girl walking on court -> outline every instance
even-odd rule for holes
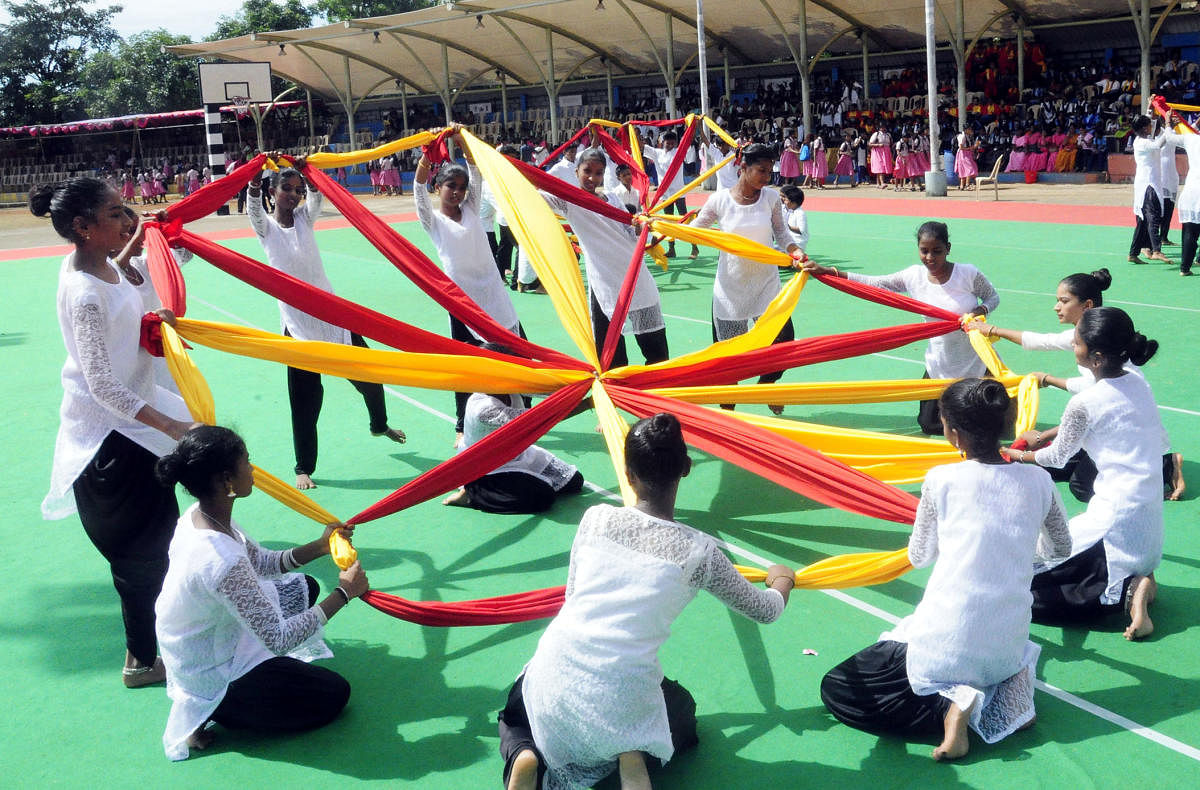
[[[295,168],[283,168],[274,175],[272,191],[275,202],[274,215],[266,215],[261,199],[262,173],[256,174],[249,186],[248,217],[271,266],[329,293],[333,293],[316,241],[313,228],[324,198]],[[318,452],[317,422],[323,404],[323,387],[320,374],[288,366],[287,376],[295,458],[296,488],[311,489],[317,487],[311,476],[315,470]],[[318,319],[280,300],[278,304],[283,334],[300,340],[336,343],[367,347],[362,336]],[[350,380],[363,397],[369,416],[369,430],[373,436],[383,436],[400,443],[407,441],[403,431],[389,427],[382,384]],[[277,162],[284,154],[272,151],[268,156]],[[296,158],[296,167],[304,167],[304,158]]]
[[[908,548],[909,561],[916,567],[934,566],[917,609],[872,645],[828,671],[821,684],[821,698],[831,713],[845,724],[874,733],[942,739],[931,755],[938,760],[958,759],[968,753],[968,726],[989,744],[1034,724],[1034,679],[1040,648],[1028,639],[1034,556],[1050,559],[1066,557],[1072,545],[1061,500],[1049,474],[1006,462],[1000,451],[1000,439],[1011,431],[1013,405],[1002,384],[992,379],[969,378],[955,382],[941,395],[941,413],[947,439],[967,460],[932,468],[926,475]]]

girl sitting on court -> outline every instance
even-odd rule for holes
[[[968,725],[990,744],[1034,723],[1034,676],[1040,648],[1028,639],[1034,555],[1061,558],[1070,553],[1070,536],[1060,497],[1048,474],[1006,462],[1000,452],[1000,439],[1011,429],[1012,403],[1003,386],[995,380],[972,378],[955,382],[941,395],[941,415],[947,439],[967,460],[932,468],[926,476],[907,553],[914,567],[934,566],[918,608],[872,645],[833,668],[822,680],[820,696],[831,713],[845,724],[871,732],[909,737],[941,737],[931,756],[938,760],[956,759],[968,753]]]
[[[339,574],[339,585],[318,604],[316,579],[291,571],[330,553],[329,539],[336,530],[349,537],[354,528],[338,523],[327,524],[320,538],[284,551],[267,551],[231,520],[234,502],[253,493],[253,472],[243,440],[228,428],[204,425],[188,430],[174,451],[157,461],[156,475],[165,486],[180,483],[199,501],[180,516],[170,544],[170,566],[156,605],[157,627],[172,705],[162,743],[169,760],[187,759],[190,748],[205,749],[214,737],[207,727],[210,720],[228,728],[275,732],[293,732],[321,727],[333,720],[347,703],[351,688],[339,674],[306,662],[331,655],[321,638],[322,626],[353,599],[368,591],[368,581],[358,562]]]
[[[960,314],[990,315],[999,304],[999,296],[987,278],[974,265],[950,262],[948,258],[951,248],[948,229],[944,222],[929,221],[919,226],[916,236],[920,263],[888,275],[874,276],[840,272],[836,267],[822,266],[810,260],[804,264],[805,270],[822,275],[830,274],[895,292],[906,293],[914,299]],[[929,340],[925,355],[925,378],[953,379],[986,375],[986,366],[972,347],[965,332],[956,331]],[[925,434],[939,435],[943,432],[938,410],[939,400],[920,401],[917,423]],[[936,320],[926,316],[925,321]]]
[[[1004,450],[1012,460],[1060,468],[1082,448],[1096,465],[1095,492],[1085,512],[1071,519],[1072,556],[1062,564],[1042,566],[1033,581],[1033,613],[1036,622],[1064,622],[1095,623],[1110,615],[1129,614],[1131,621],[1123,633],[1129,641],[1145,637],[1154,630],[1148,611],[1157,591],[1153,573],[1161,560],[1163,544],[1163,508],[1161,466],[1163,428],[1151,389],[1145,379],[1124,369],[1128,361],[1141,366],[1156,352],[1158,343],[1137,332],[1129,316],[1117,307],[1096,307],[1084,312],[1076,325],[1074,347],[1077,363],[1090,370],[1097,383],[1074,395],[1066,405],[1054,443],[1037,450]]]
[[[447,276],[500,325],[515,334],[524,335],[510,297],[506,291],[479,215],[483,179],[469,156],[467,168],[448,162],[440,167],[433,181],[440,203],[435,211],[425,186],[429,180],[431,162],[423,151],[414,176],[414,193],[418,219],[433,242]],[[449,316],[451,338],[475,345],[484,342],[462,320]],[[462,438],[466,404],[471,393],[456,392],[456,446]],[[460,127],[456,125],[451,139],[463,150]]]
[[[990,337],[998,337],[1019,344],[1027,350],[1071,350],[1077,322],[1086,310],[1103,305],[1103,291],[1110,286],[1112,278],[1107,268],[1089,273],[1076,273],[1063,278],[1057,288],[1054,309],[1060,323],[1071,327],[1056,333],[1039,333],[1007,329],[985,323],[977,325],[979,331]],[[1069,480],[1072,493],[1081,501],[1086,502],[1093,496],[1096,466],[1082,449],[1060,470],[1050,470],[1054,480]],[[1182,454],[1169,452],[1169,440],[1164,432],[1163,478],[1165,497],[1173,501],[1181,498],[1186,488],[1182,467]],[[1053,386],[1075,394],[1096,382],[1089,368],[1079,365],[1079,376],[1063,378],[1035,372],[1042,386]],[[1022,436],[1030,448],[1036,450],[1050,443],[1057,434],[1059,428],[1053,427],[1044,431],[1030,431]],[[1128,372],[1141,375],[1140,367],[1127,360],[1123,368]]]
[[[657,655],[675,620],[701,589],[709,590],[730,608],[763,624],[775,621],[783,611],[796,577],[790,568],[776,564],[767,571],[767,590],[758,589],[743,579],[712,537],[673,520],[677,488],[691,467],[679,422],[673,415],[662,413],[636,422],[625,439],[627,477],[639,500],[634,507],[594,506],[584,514],[572,547],[565,603],[539,641],[535,654],[511,689],[499,724],[507,790],[545,788],[586,788],[618,769],[623,790],[649,788],[648,765],[664,763],[676,752],[696,745],[695,702],[677,682],[665,679]]]
[[[314,224],[323,204],[323,197],[295,168],[287,167],[275,173],[271,190],[275,203],[273,216],[266,215],[261,198],[262,173],[256,174],[249,184],[248,217],[271,266],[329,293],[333,292],[315,239]],[[287,373],[295,458],[296,487],[300,489],[316,488],[312,478],[318,455],[317,423],[323,400],[323,387],[320,374],[288,366]],[[280,300],[278,304],[283,334],[300,340],[336,343],[367,347],[360,335],[318,319]],[[384,436],[398,443],[407,441],[402,431],[389,427],[382,384],[350,380],[363,397],[369,416],[369,428],[372,436]],[[267,155],[276,162],[285,155],[276,151]],[[304,158],[293,158],[297,167],[303,167]]]
[[[530,445],[516,457],[467,484],[444,500],[442,504],[470,507],[486,512],[512,514],[535,513],[548,510],[559,495],[579,493],[585,480],[578,470],[537,445]],[[527,408],[521,395],[480,393],[471,394],[466,403],[463,439],[459,446],[460,453],[522,414]],[[484,342],[483,349],[511,355],[512,351],[498,344]]]

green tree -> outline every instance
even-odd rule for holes
[[[436,5],[438,0],[317,0],[313,9],[331,22],[403,13]]]
[[[282,3],[277,3],[272,0],[245,0],[240,10],[232,16],[223,16],[219,18],[216,29],[206,40],[213,41],[236,37],[256,32],[263,32],[304,28],[312,26],[313,18],[313,9],[305,5],[299,0],[287,0]]]
[[[89,56],[114,44],[119,39],[112,25],[112,18],[122,10],[119,5],[91,9],[89,0],[57,0],[49,4],[33,1],[1,0],[12,21],[0,27],[0,117],[13,124],[51,123],[79,119],[84,107],[79,94],[81,68]]]
[[[161,51],[161,47],[191,43],[190,37],[173,35],[161,29],[136,34],[106,51],[99,52],[90,58],[81,71],[79,95],[89,117],[107,117],[137,113],[164,112],[201,107],[196,62],[191,59],[182,59]]]

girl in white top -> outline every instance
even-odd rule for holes
[[[643,143],[641,147],[643,155],[654,163],[656,176],[660,183],[665,176],[671,164],[678,155],[678,133],[668,130],[659,137],[660,148]],[[681,165],[662,194],[663,199],[681,190],[685,184]],[[682,217],[688,213],[685,199],[682,195],[663,209],[663,213],[667,213]],[[669,239],[666,257],[671,258],[675,257],[674,239]],[[699,248],[693,244],[690,259],[696,259],[699,254]]]
[[[431,163],[423,152],[416,169],[414,192],[418,219],[433,242],[446,274],[484,311],[500,325],[516,335],[524,336],[510,297],[506,291],[479,217],[482,177],[469,156],[467,168],[447,162],[442,165],[434,179],[440,205],[434,210],[427,188]],[[484,341],[477,333],[455,317],[449,316],[451,335],[454,339],[478,345]],[[456,443],[461,439],[466,402],[471,393],[456,393]],[[465,150],[456,125],[451,140]]]
[[[972,378],[953,383],[940,398],[945,435],[967,460],[933,468],[926,475],[908,549],[909,561],[916,567],[934,566],[916,611],[880,636],[879,641],[831,670],[821,682],[822,699],[836,718],[856,728],[901,735],[942,737],[932,756],[939,760],[957,759],[968,753],[968,725],[990,744],[1034,723],[1034,677],[1040,648],[1028,639],[1034,557],[1054,559],[1067,557],[1072,543],[1061,500],[1048,474],[1006,462],[1000,452],[1000,438],[1011,430],[1011,399],[996,380]]]
[[[740,235],[765,245],[774,245],[797,258],[802,252],[785,225],[779,191],[769,187],[775,155],[767,145],[753,144],[744,149],[738,183],[731,188],[719,190],[711,196],[691,224],[698,227],[710,227],[718,223],[723,231]],[[713,340],[717,342],[745,334],[762,315],[781,288],[778,268],[742,258],[725,251],[720,251],[715,281],[712,312]],[[773,343],[794,340],[794,328],[790,317]],[[781,379],[783,370],[762,375],[758,383],[772,383]],[[777,414],[782,413],[782,406],[772,405],[771,410]]]
[[[43,518],[62,519],[77,511],[85,532],[110,565],[115,587],[121,599],[127,649],[122,682],[130,687],[162,682],[164,674],[154,635],[154,603],[167,567],[167,548],[178,509],[173,490],[159,486],[152,477],[156,458],[169,451],[191,424],[180,401],[155,385],[152,358],[139,344],[143,308],[139,293],[108,259],[128,243],[130,232],[121,195],[96,178],[77,178],[60,185],[37,188],[30,193],[30,211],[39,217],[49,214],[56,232],[75,246],[60,268],[57,298],[58,319],[67,353],[61,376],[63,394],[49,490],[42,504]]]
[[[831,274],[896,292],[905,293],[915,299],[959,314],[990,315],[999,303],[999,296],[987,278],[973,265],[949,262],[948,257],[951,248],[948,229],[944,223],[931,221],[919,226],[917,233],[917,246],[922,263],[889,275],[872,276],[847,273],[809,261],[804,268],[818,274]],[[987,368],[972,347],[965,332],[956,332],[930,339],[925,355],[926,377],[934,379],[949,379],[984,376]],[[938,400],[921,401],[917,422],[925,433],[933,435],[941,434],[941,423],[938,413]],[[926,316],[925,321],[936,320]]]
[[[804,193],[800,187],[792,185],[781,186],[780,192],[785,214],[785,222],[793,240],[797,245],[802,254],[806,252],[809,235],[806,214],[802,206],[805,199]]]
[[[1188,176],[1179,194],[1176,205],[1182,227],[1180,276],[1192,276],[1192,266],[1195,260],[1198,240],[1200,240],[1200,134],[1183,134],[1179,136],[1178,145],[1184,148],[1188,158]],[[1171,122],[1176,123],[1179,119],[1173,115]]]
[[[157,475],[165,484],[181,483],[198,501],[179,518],[170,547],[170,566],[156,608],[171,707],[162,741],[169,760],[187,759],[190,748],[204,749],[214,740],[209,721],[233,728],[271,732],[300,731],[323,726],[336,717],[348,700],[350,689],[345,680],[332,671],[307,665],[309,660],[332,656],[321,638],[323,624],[351,600],[367,591],[368,581],[358,562],[339,574],[339,585],[318,605],[316,579],[290,571],[330,553],[329,538],[337,531],[349,538],[354,528],[338,523],[327,524],[320,539],[283,551],[268,551],[244,533],[232,519],[233,503],[253,492],[253,472],[243,440],[227,428],[204,425],[189,430],[174,451],[157,462]]]
[[[1137,220],[1128,258],[1130,262],[1144,263],[1138,256],[1145,250],[1149,250],[1148,259],[1171,263],[1161,251],[1161,225],[1163,209],[1161,162],[1163,146],[1169,144],[1174,145],[1179,142],[1179,136],[1165,130],[1153,137],[1154,125],[1149,116],[1139,115],[1133,120],[1131,128],[1135,135],[1133,146],[1135,169],[1133,192],[1133,210]]]
[[[1072,397],[1064,411],[1054,443],[1037,451],[1008,449],[1005,454],[1017,461],[1060,467],[1080,449],[1086,450],[1098,469],[1094,494],[1085,512],[1071,519],[1072,557],[1064,563],[1041,569],[1033,581],[1034,617],[1038,622],[1093,621],[1124,611],[1131,616],[1124,636],[1131,641],[1149,635],[1154,628],[1148,611],[1157,591],[1153,573],[1161,560],[1163,543],[1163,507],[1161,470],[1162,426],[1152,392],[1144,378],[1124,370],[1127,360],[1142,365],[1157,351],[1157,343],[1136,332],[1128,315],[1114,307],[1097,307],[1084,312],[1076,326],[1074,345],[1077,363],[1090,369],[1097,383]]]
[[[1106,268],[1089,273],[1078,273],[1067,276],[1058,285],[1054,310],[1060,322],[1071,327],[1057,333],[1039,333],[1006,329],[985,323],[978,325],[978,330],[990,337],[999,337],[1019,344],[1028,351],[1073,350],[1074,328],[1085,311],[1103,305],[1103,292],[1111,283],[1111,276]],[[1069,480],[1072,493],[1081,501],[1087,502],[1093,496],[1096,467],[1082,450],[1060,470],[1052,470],[1051,475],[1056,481]],[[1177,501],[1186,490],[1182,467],[1182,454],[1169,452],[1169,438],[1163,433],[1163,478],[1167,500]],[[1083,365],[1078,365],[1079,376],[1062,378],[1039,372],[1034,373],[1041,386],[1052,386],[1076,394],[1095,383],[1091,370]],[[1031,430],[1021,436],[1032,450],[1036,450],[1050,443],[1059,432],[1056,426],[1043,431]],[[1124,368],[1129,374],[1142,375],[1140,368],[1127,359]]]
[[[570,224],[581,245],[590,296],[593,331],[597,354],[601,352],[622,285],[635,253],[638,232],[630,225],[619,222],[544,192],[543,196],[553,210]],[[639,271],[630,302],[627,321],[648,365],[669,359],[666,331],[657,285],[639,256]],[[601,192],[607,161],[601,149],[589,148],[578,155],[575,169],[576,181],[579,188],[622,210],[626,208],[615,195],[605,195]],[[611,363],[612,368],[628,365],[628,358],[624,338],[621,337]]]
[[[315,238],[314,225],[323,205],[322,194],[295,168],[283,168],[275,174],[271,191],[275,204],[273,216],[265,214],[260,197],[262,174],[257,172],[249,184],[248,217],[271,266],[324,291],[333,293]],[[317,487],[311,476],[315,470],[318,452],[317,422],[324,398],[320,374],[288,366],[287,371],[295,460],[296,488],[305,490]],[[301,340],[367,346],[361,336],[312,316],[279,299],[278,303],[283,334]],[[404,432],[388,427],[386,407],[381,383],[350,381],[363,397],[369,416],[369,430],[373,436],[384,436],[398,443],[406,442]],[[285,155],[275,150],[267,155],[276,162]],[[304,168],[303,157],[294,159],[296,168]]]
[[[619,769],[622,788],[649,788],[645,758],[666,762],[674,753],[673,741],[684,747],[696,744],[694,703],[685,688],[665,678],[657,657],[674,621],[701,588],[709,591],[732,609],[761,623],[771,623],[781,615],[795,580],[792,569],[776,564],[767,571],[767,590],[757,589],[739,575],[712,537],[674,520],[674,504],[680,479],[689,473],[690,463],[677,418],[662,413],[635,424],[625,440],[627,475],[639,501],[632,507],[596,506],[585,512],[572,547],[564,605],[540,639],[535,653],[514,685],[500,717],[501,753],[505,760],[504,779],[508,790],[532,790],[538,783],[539,767],[545,766],[544,789],[584,788]]]

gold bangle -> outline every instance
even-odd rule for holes
[[[833,270],[835,278],[840,278],[841,274],[837,267],[831,267]]]

